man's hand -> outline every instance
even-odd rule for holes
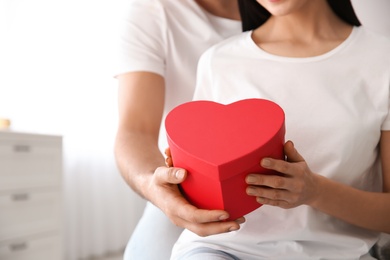
[[[234,221],[226,221],[229,217],[228,212],[221,210],[207,210],[199,209],[188,202],[183,196],[178,188],[178,184],[185,180],[187,172],[183,169],[171,167],[160,167],[155,170],[152,182],[150,184],[149,190],[154,193],[150,196],[153,203],[159,207],[170,219],[175,225],[185,228],[195,233],[200,236],[206,236],[238,230],[241,224],[245,222],[245,218],[241,218]],[[169,151],[166,152],[168,158],[167,165],[171,166],[172,162]]]

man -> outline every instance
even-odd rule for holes
[[[160,128],[164,121],[165,116],[173,107],[192,99],[195,83],[197,62],[201,54],[212,45],[241,31],[241,24],[237,0],[183,0],[179,1],[165,0],[134,0],[130,3],[123,30],[120,63],[117,75],[119,86],[119,124],[116,138],[115,151],[118,166],[123,177],[131,188],[141,196],[152,203],[147,204],[144,214],[135,231],[125,253],[125,259],[169,259],[171,248],[184,227],[202,236],[238,230],[243,219],[235,221],[222,221],[228,218],[228,213],[220,210],[200,210],[188,203],[179,191],[177,184],[185,180],[186,172],[175,168],[166,168],[162,152],[167,146],[164,127]]]

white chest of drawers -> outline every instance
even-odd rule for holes
[[[62,138],[58,136],[21,133],[7,131],[0,131],[0,260],[62,260],[62,198],[61,194],[62,164]]]

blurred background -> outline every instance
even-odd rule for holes
[[[113,155],[113,144],[117,122],[116,81],[113,77],[115,70],[115,60],[120,22],[127,0],[0,0],[0,118],[10,119],[11,127],[1,132],[36,133],[63,137],[61,187],[63,220],[62,224],[64,260],[90,259],[122,251],[143,210],[144,202],[126,186],[117,169]],[[389,0],[353,0],[357,12],[362,22],[372,29],[390,36]],[[0,166],[0,172],[8,170]],[[0,254],[2,244],[0,239]]]
[[[123,250],[142,211],[144,204],[125,184],[116,167],[113,155],[113,144],[117,122],[117,83],[113,76],[120,18],[123,12],[125,0],[0,0],[0,118],[11,119],[11,128],[5,131],[59,135],[63,137],[63,170],[61,179],[63,204],[63,249],[66,260],[76,260],[105,255]],[[0,171],[8,171],[0,165]]]

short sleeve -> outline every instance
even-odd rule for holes
[[[121,28],[119,33],[117,57],[117,62],[114,74],[117,75],[129,72],[142,71],[153,72],[164,76],[165,72],[166,42],[167,26],[164,8],[160,2],[152,0],[133,0],[127,6],[127,10],[121,21]]]
[[[381,128],[382,131],[390,131],[390,82],[389,85],[389,89],[388,94],[389,92],[388,99],[387,116],[385,118]]]
[[[196,86],[193,98],[193,100],[213,100],[212,81],[212,71],[211,67],[212,51],[210,48],[209,50],[202,54],[199,60],[197,68]]]

